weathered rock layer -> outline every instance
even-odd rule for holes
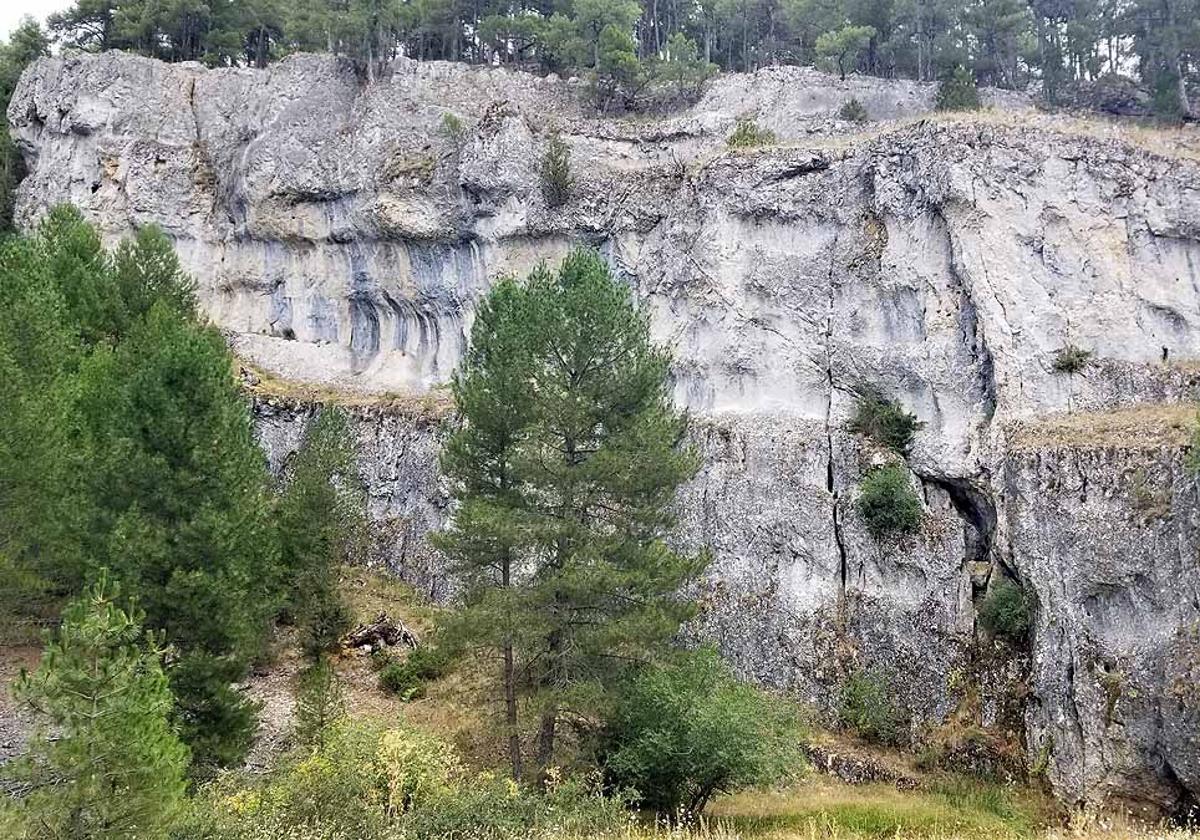
[[[444,383],[463,349],[475,302],[499,273],[521,271],[582,241],[597,245],[651,309],[656,336],[676,348],[675,399],[692,410],[705,466],[681,499],[684,541],[713,547],[715,563],[699,595],[707,608],[701,627],[748,677],[792,690],[829,710],[849,674],[884,675],[919,735],[968,709],[982,725],[1011,725],[1014,705],[1030,755],[1069,803],[1117,798],[1173,810],[1200,795],[1200,573],[1197,483],[1184,465],[1191,411],[1185,407],[1200,391],[1200,165],[1188,156],[1157,154],[1100,126],[1060,127],[994,95],[995,110],[980,117],[928,119],[930,86],[862,79],[843,82],[793,67],[719,79],[696,106],[663,120],[602,120],[587,114],[574,82],[438,63],[399,63],[389,77],[368,87],[334,59],[300,55],[265,70],[216,70],[112,55],[44,59],[24,75],[8,112],[29,166],[17,213],[26,226],[58,201],[73,201],[112,238],[153,222],[172,235],[210,314],[245,358],[279,377],[366,392],[424,393]],[[442,424],[395,401],[354,410],[381,557],[436,598],[449,591],[444,571],[425,538],[447,515],[435,459]],[[852,503],[862,476],[885,456],[845,429],[861,384],[893,394],[925,422],[906,464],[926,510],[920,534],[896,542],[872,539]],[[1038,600],[1031,651],[996,659],[996,646],[976,632],[977,598],[1001,574],[1022,581]],[[276,465],[297,442],[309,409],[287,400],[259,398],[260,433]],[[570,144],[574,185],[564,207],[548,208],[539,188],[538,159],[552,130]],[[780,145],[731,153],[723,141],[735,118],[749,112],[781,140]],[[1069,344],[1092,351],[1091,364],[1076,374],[1055,372],[1054,355]],[[853,95],[882,123],[859,128],[831,116]]]

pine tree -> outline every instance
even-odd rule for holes
[[[97,506],[83,530],[95,565],[106,565],[145,609],[148,627],[162,631],[179,652],[169,674],[179,700],[182,730],[200,767],[235,762],[249,745],[254,709],[229,687],[259,650],[277,605],[277,542],[270,518],[268,473],[253,434],[248,406],[232,375],[229,353],[220,333],[181,317],[168,301],[159,300],[114,348],[101,347],[81,366],[76,413],[79,437],[89,457],[80,466],[80,493]]]
[[[304,442],[293,461],[281,491],[275,517],[281,549],[280,566],[287,592],[286,609],[302,628],[304,648],[314,658],[334,648],[349,626],[351,617],[337,590],[339,568],[357,552],[365,532],[364,499],[355,464],[351,429],[345,413],[337,407],[326,407],[311,421]]]
[[[524,635],[515,589],[515,565],[522,536],[518,519],[522,502],[515,462],[519,446],[526,440],[534,406],[527,393],[532,364],[530,338],[537,326],[531,321],[526,288],[510,278],[499,281],[478,307],[466,358],[451,383],[458,411],[467,421],[446,443],[441,459],[443,469],[456,483],[455,494],[460,504],[449,532],[440,538],[440,545],[451,555],[466,589],[465,606],[459,623],[473,644],[499,652],[502,664],[506,733],[512,776],[520,780],[523,771],[518,716],[517,648],[532,643]]]
[[[25,793],[12,808],[21,837],[84,840],[149,840],[165,837],[183,805],[188,752],[170,724],[172,698],[162,666],[162,652],[155,639],[142,633],[140,614],[117,607],[117,590],[101,578],[101,582],[65,610],[58,636],[48,644],[36,673],[21,675],[15,695],[37,713],[42,723],[16,773]]]
[[[0,360],[0,575],[6,584],[0,588],[0,609],[6,629],[15,636],[29,623],[55,613],[63,593],[78,592],[83,580],[79,532],[72,524],[86,504],[67,492],[71,482],[73,453],[67,429],[70,412],[71,377],[82,355],[67,315],[67,305],[50,279],[39,250],[30,239],[14,238],[0,243]]]
[[[677,488],[694,474],[699,461],[682,443],[687,420],[671,406],[667,383],[670,355],[650,342],[649,321],[595,251],[574,251],[555,273],[540,268],[525,283],[503,282],[489,296],[472,336],[472,348],[453,386],[465,426],[451,439],[442,463],[461,505],[441,545],[465,572],[471,590],[456,629],[472,643],[501,654],[514,775],[520,772],[515,695],[519,689],[531,690],[540,712],[537,759],[543,769],[553,762],[556,731],[564,707],[585,708],[611,688],[629,662],[645,661],[678,630],[691,608],[675,595],[681,585],[702,571],[704,558],[676,553],[664,541],[674,523],[671,507]]]

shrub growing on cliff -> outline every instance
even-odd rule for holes
[[[752,117],[741,117],[736,121],[734,129],[727,138],[727,144],[730,148],[737,149],[751,148],[775,143],[777,137],[771,130],[759,127]]]
[[[899,745],[904,739],[905,715],[892,700],[890,686],[882,674],[874,671],[860,671],[851,675],[844,684],[839,700],[838,715],[840,724],[865,740],[889,746]]]
[[[75,840],[151,840],[164,837],[183,807],[188,752],[171,725],[172,698],[161,663],[162,651],[141,631],[140,615],[117,607],[115,586],[102,581],[64,611],[62,624],[55,639],[48,644],[36,673],[23,675],[16,686],[16,697],[37,711],[43,723],[16,771],[18,780],[27,794],[11,804],[18,838],[71,838]]]
[[[978,612],[978,619],[981,627],[992,637],[1001,639],[1018,646],[1027,639],[1032,621],[1032,608],[1031,599],[1027,592],[1018,584],[1005,577],[1000,577],[991,584]]]
[[[558,133],[552,133],[549,138],[539,169],[540,184],[543,197],[548,207],[555,208],[565,203],[569,198],[573,182],[570,160],[570,148]]]
[[[857,507],[872,535],[878,539],[891,535],[913,533],[919,528],[922,515],[922,506],[911,486],[907,470],[899,463],[874,468],[862,482],[857,502]]]
[[[979,110],[982,106],[981,99],[972,72],[960,65],[956,68],[940,82],[936,95],[935,104],[937,109],[943,111],[958,111]]]
[[[1092,352],[1068,343],[1057,351],[1052,361],[1052,369],[1057,373],[1072,375],[1082,372],[1091,362]]]
[[[684,655],[673,665],[649,667],[636,676],[621,694],[604,733],[602,760],[612,784],[637,791],[642,805],[664,815],[697,818],[712,795],[751,785],[772,784],[802,769],[801,748],[803,736],[793,709],[760,689],[737,680],[715,650],[706,648]]]
[[[843,104],[839,110],[838,115],[840,120],[858,123],[867,123],[870,119],[869,115],[863,104],[856,98],[852,97]]]
[[[887,398],[874,387],[864,387],[858,391],[854,415],[849,426],[852,431],[870,438],[902,455],[908,452],[914,435],[923,425],[914,415],[906,411],[897,400]]]

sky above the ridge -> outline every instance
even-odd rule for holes
[[[29,15],[44,23],[47,16],[54,12],[63,10],[71,5],[71,0],[0,0],[0,36],[7,37],[25,15]]]

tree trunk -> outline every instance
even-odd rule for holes
[[[515,682],[516,676],[513,647],[511,643],[506,643],[503,650],[504,660],[504,681],[506,716],[508,746],[513,780],[520,781],[522,774],[522,761],[520,739],[518,724],[518,713]]]
[[[538,764],[544,779],[553,759],[558,710],[556,705],[552,705],[543,712],[538,736],[537,755]]]
[[[1180,117],[1186,120],[1192,117],[1186,86],[1186,81],[1179,43],[1179,25],[1176,19],[1174,4],[1169,0],[1163,1],[1164,22],[1163,30],[1164,47],[1163,51],[1166,65],[1175,78],[1175,94]]]

